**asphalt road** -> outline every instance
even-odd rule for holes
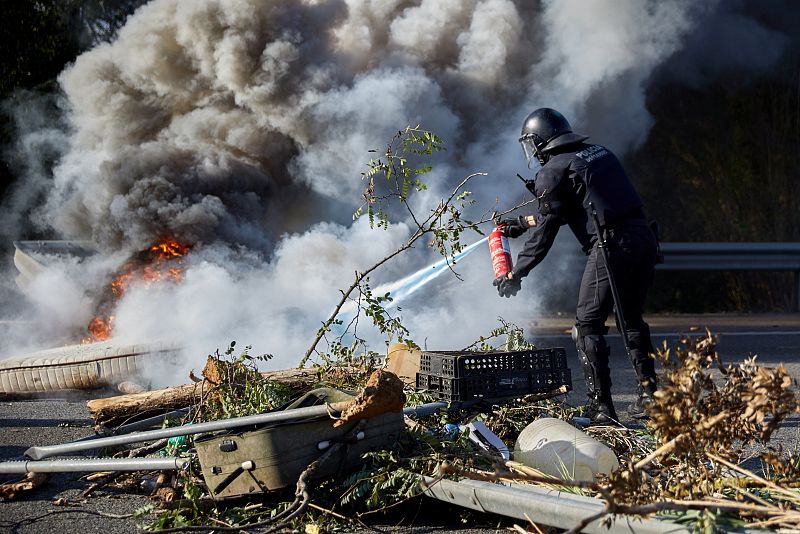
[[[89,485],[76,474],[53,475],[46,486],[17,501],[0,502],[0,532],[33,533],[62,531],[111,534],[136,532],[139,520],[98,516],[93,513],[125,515],[150,502],[144,491],[100,491],[88,499],[80,495]],[[673,346],[681,332],[688,333],[692,328],[708,326],[722,337],[719,349],[726,361],[737,361],[753,352],[763,364],[785,363],[793,378],[800,381],[800,315],[768,315],[764,316],[741,316],[659,317],[651,319],[654,342],[659,343],[665,339]],[[8,402],[0,402],[0,459],[16,459],[30,446],[63,443],[91,434],[90,420],[84,402],[89,396]],[[467,524],[461,522],[459,510],[443,506],[438,502],[426,499],[405,512],[411,517],[403,526],[395,526],[396,517],[384,520],[380,528],[396,532],[468,532],[476,516],[470,516]],[[567,348],[569,364],[573,372],[573,390],[567,401],[576,405],[583,402],[584,385],[574,348],[567,333],[570,321],[566,318],[547,317],[534,319],[529,329],[532,340],[542,347],[561,346]],[[624,354],[619,336],[611,334],[612,372],[617,409],[621,415],[635,396],[634,374]],[[786,449],[793,450],[799,445],[800,418],[794,417],[784,423],[776,438]],[[481,526],[471,532],[493,532],[492,525],[506,526],[511,523],[486,515],[480,519]],[[55,506],[56,499],[64,499],[66,506]],[[9,478],[0,476],[0,482]]]
[[[757,356],[757,361],[770,366],[784,363],[793,378],[800,381],[800,314],[775,315],[753,315],[661,316],[649,318],[653,343],[659,347],[664,340],[671,346],[676,346],[681,335],[701,333],[707,328],[720,337],[718,349],[724,361],[734,363],[752,354]],[[532,325],[527,329],[529,339],[541,347],[561,346],[566,348],[573,379],[573,391],[568,398],[568,402],[578,404],[584,403],[585,384],[574,346],[568,334],[572,322],[563,318],[546,317],[534,320]],[[613,390],[617,412],[624,411],[635,398],[636,390],[635,374],[625,355],[621,338],[612,326],[608,338],[611,349],[610,366],[612,370]]]

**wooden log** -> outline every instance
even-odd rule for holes
[[[208,394],[213,385],[204,380],[199,382],[150,391],[90,400],[86,403],[90,413],[98,424],[115,424],[151,415],[186,407],[201,401],[204,395]],[[295,390],[304,390],[319,382],[320,378],[318,372],[312,369],[289,369],[287,370],[271,371],[260,373],[267,379],[282,383]]]

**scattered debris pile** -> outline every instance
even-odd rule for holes
[[[422,494],[437,481],[456,482],[465,478],[494,483],[492,487],[531,487],[562,490],[594,497],[600,508],[573,527],[573,532],[615,517],[652,514],[694,521],[695,529],[736,526],[800,529],[800,457],[772,446],[771,436],[786,418],[799,411],[793,381],[782,366],[772,369],[760,366],[754,357],[735,365],[724,365],[716,349],[717,339],[709,332],[700,337],[683,337],[675,350],[664,346],[657,354],[662,369],[661,388],[648,410],[650,418],[645,428],[591,427],[584,431],[614,450],[622,467],[608,475],[597,475],[595,480],[575,481],[565,465],[561,477],[547,475],[507,456],[522,429],[535,419],[548,416],[570,421],[575,409],[546,397],[565,392],[561,390],[494,403],[449,404],[412,387],[371,359],[345,367],[333,365],[311,369],[265,373],[257,372],[258,359],[245,351],[235,357],[233,344],[223,356],[210,357],[200,379],[185,387],[89,402],[103,433],[124,433],[125,426],[112,430],[109,422],[150,416],[160,407],[161,411],[185,409],[157,422],[171,426],[246,417],[278,410],[316,415],[271,426],[241,427],[200,437],[171,438],[116,452],[122,457],[148,456],[158,451],[190,460],[186,468],[168,476],[154,472],[138,476],[153,498],[155,503],[139,512],[151,518],[151,530],[196,525],[214,525],[227,528],[300,527],[304,523],[323,530],[364,522],[374,514]],[[102,484],[130,484],[131,474],[115,474],[103,479]],[[740,465],[758,457],[764,470],[759,475]],[[491,446],[494,437],[501,439],[505,447]],[[403,406],[432,406],[427,412]],[[258,492],[257,502],[241,497]],[[479,427],[487,440],[473,435]]]
[[[320,369],[291,369],[259,373],[246,367],[240,362],[235,365],[210,356],[201,378],[190,375],[193,383],[157,390],[91,400],[86,403],[90,413],[98,425],[110,427],[149,415],[194,406],[199,410],[211,410],[221,418],[261,413],[257,410],[274,405],[267,401],[272,394],[278,400],[310,390],[313,386],[321,382],[324,371]],[[345,366],[335,372],[344,374],[355,369]]]
[[[573,531],[578,532],[596,520],[615,516],[659,514],[696,519],[695,528],[703,531],[740,526],[796,530],[800,527],[800,454],[781,450],[770,442],[772,435],[787,417],[800,412],[794,382],[782,365],[772,369],[758,365],[755,357],[749,357],[739,364],[724,365],[716,348],[718,339],[708,331],[701,337],[681,337],[679,346],[673,351],[665,343],[656,355],[664,373],[655,400],[647,408],[650,417],[644,430],[632,430],[613,427],[592,427],[589,432],[615,449],[623,466],[607,478],[589,483],[532,474],[512,463],[496,466],[494,472],[479,472],[449,468],[449,472],[479,480],[509,480],[572,487],[605,500],[605,508],[581,522]],[[501,436],[508,438],[519,430],[512,409],[534,418],[542,412],[542,407],[507,406],[493,413],[493,421]],[[747,461],[760,460],[764,472],[760,475],[742,466]],[[555,414],[563,418],[565,413],[555,410]]]

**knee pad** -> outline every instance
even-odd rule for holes
[[[599,362],[604,362],[607,364],[610,353],[610,348],[604,336],[596,335],[588,335],[583,338],[584,350],[589,358]]]
[[[577,325],[572,328],[572,338],[576,345],[578,355],[582,362],[584,359],[591,362],[603,362],[607,363],[610,353],[610,349],[603,335],[593,334],[588,334],[581,335],[581,329]]]
[[[579,360],[586,380],[587,390],[591,396],[610,399],[611,378],[608,364],[610,349],[602,335],[580,335],[579,327],[574,327],[572,331],[572,338],[576,345]]]
[[[579,337],[584,337],[592,335],[603,336],[608,333],[609,329],[603,322],[596,322],[582,323],[579,321],[573,328],[573,335],[577,335]]]
[[[571,332],[571,337],[576,346],[578,357],[582,365],[588,365],[589,361],[587,357],[585,343],[584,339],[580,332],[580,329],[578,325],[574,325]]]

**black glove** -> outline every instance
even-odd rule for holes
[[[526,232],[530,227],[525,216],[521,216],[513,218],[505,218],[500,220],[498,224],[503,226],[502,231],[503,235],[512,238],[517,238]]]
[[[515,296],[521,287],[521,278],[508,278],[508,276],[504,276],[494,280],[493,285],[497,287],[499,295],[507,298],[513,296]]]

